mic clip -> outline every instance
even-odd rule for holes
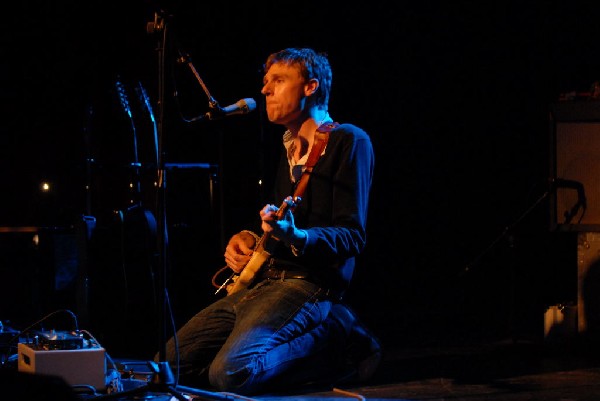
[[[216,102],[213,103],[215,104],[211,103],[209,107],[211,109],[207,112],[206,112],[204,116],[209,120],[215,120],[223,117],[226,113],[224,109]]]
[[[192,118],[184,121],[188,122],[188,123],[200,121],[207,119],[211,120],[217,118],[216,116],[221,116],[224,114],[224,110],[215,99],[211,96],[209,100],[209,107],[210,111]]]

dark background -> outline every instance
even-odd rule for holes
[[[38,227],[40,246],[30,245],[32,233],[2,233],[3,318],[21,329],[60,307],[80,311],[82,321],[113,353],[151,353],[156,322],[155,297],[150,289],[157,284],[141,261],[154,243],[147,238],[148,215],[127,212],[131,195],[128,184],[134,172],[133,126],[137,135],[144,207],[155,212],[153,126],[134,88],[144,86],[158,119],[159,85],[165,88],[161,141],[166,163],[195,163],[195,169],[167,169],[166,211],[170,245],[168,279],[176,325],[214,298],[210,278],[221,265],[224,242],[233,232],[257,223],[259,207],[270,200],[268,189],[282,129],[266,123],[261,107],[262,64],[269,53],[290,46],[309,46],[329,54],[334,73],[330,112],[336,121],[355,123],[371,135],[377,159],[369,222],[368,247],[362,256],[347,300],[387,345],[405,347],[509,338],[540,339],[546,306],[575,301],[577,272],[575,234],[549,230],[547,199],[550,145],[548,109],[564,92],[586,92],[600,76],[599,29],[600,7],[590,2],[379,2],[335,6],[326,2],[242,2],[130,1],[44,2],[37,0],[6,7],[2,43],[0,159],[4,179],[0,227]],[[186,55],[210,93],[223,107],[250,96],[259,102],[258,112],[217,121],[183,122],[208,111],[208,98],[189,64],[177,62],[180,52]],[[92,242],[80,246],[82,216],[94,216],[97,226]],[[146,29],[158,13],[166,23],[167,41]],[[88,304],[81,305],[80,275],[90,278]],[[125,113],[115,82],[123,83],[133,118]],[[52,192],[41,193],[38,186],[45,180],[52,184]],[[55,278],[64,274],[65,285]]]

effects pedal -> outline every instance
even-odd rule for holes
[[[18,371],[22,372],[60,376],[70,385],[85,385],[92,386],[98,391],[103,391],[106,387],[106,366],[105,349],[95,343],[91,343],[75,333],[50,331],[52,332],[39,332],[33,338],[29,338],[18,344]]]

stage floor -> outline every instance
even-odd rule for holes
[[[529,400],[584,401],[600,400],[600,366],[597,347],[575,343],[555,345],[524,343],[509,341],[463,347],[388,349],[377,373],[369,382],[354,386],[341,386],[337,388],[305,388],[284,393],[265,394],[249,397],[228,393],[213,392],[209,389],[195,389],[187,387],[179,387],[179,392],[189,399],[202,400],[263,400],[276,401],[307,400],[314,401],[321,400],[333,401],[354,399],[365,400],[393,400],[428,401],[457,400],[480,401],[484,400],[519,401]],[[170,394],[159,392],[110,398],[120,400],[134,400],[146,399],[156,401],[176,399]]]

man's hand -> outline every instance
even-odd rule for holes
[[[229,241],[224,254],[226,264],[236,273],[240,273],[243,269],[250,259],[256,244],[256,237],[247,231],[243,231],[234,235],[233,235]]]
[[[306,231],[296,228],[293,214],[291,208],[287,208],[282,216],[278,216],[279,208],[271,204],[267,204],[260,212],[260,216],[262,221],[261,226],[264,232],[283,242],[288,246],[303,247],[306,240]],[[291,202],[291,196],[289,199]]]

